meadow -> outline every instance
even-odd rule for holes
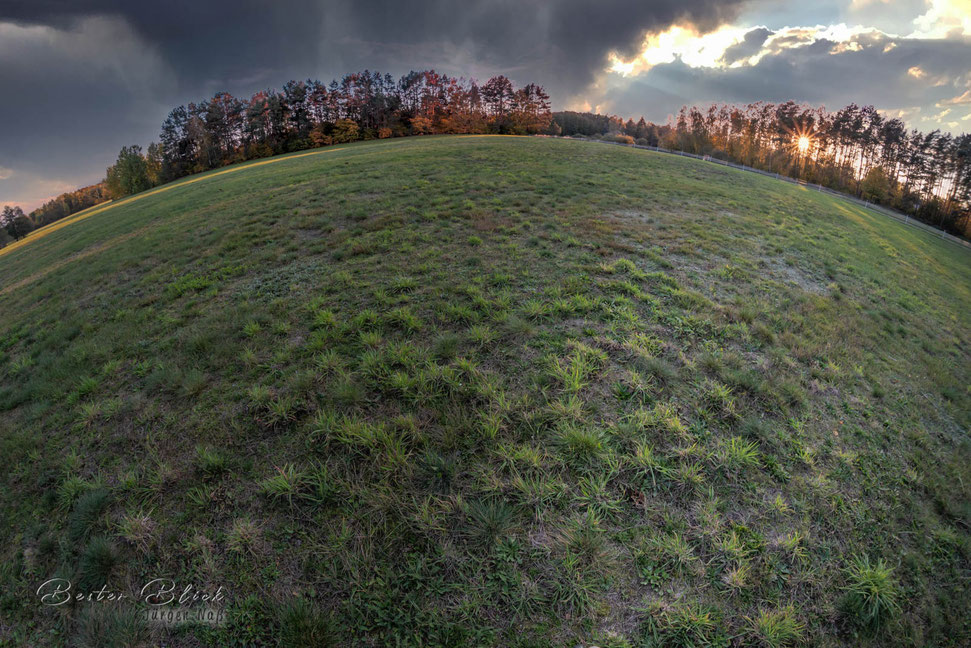
[[[627,148],[545,138],[453,136],[355,143],[194,176],[79,217],[0,256],[0,646],[301,646],[919,646],[971,644],[971,254],[957,246],[818,191],[703,162]],[[51,577],[69,578],[76,588],[128,590],[159,576],[226,592],[226,623],[161,629],[141,622],[138,605],[93,603],[44,606],[34,592]]]

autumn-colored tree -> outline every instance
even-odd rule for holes
[[[534,84],[529,84],[512,93],[510,119],[512,132],[519,134],[530,134],[544,132],[549,126],[552,119],[550,108],[549,97],[541,87]]]
[[[357,123],[350,119],[341,119],[336,122],[332,135],[333,143],[337,144],[342,143],[351,142],[358,138],[359,127]]]
[[[107,199],[104,183],[100,183],[62,194],[50,200],[29,214],[31,219],[38,227],[54,222],[71,214],[100,203]]]
[[[411,119],[411,123],[412,133],[416,135],[422,135],[432,133],[432,123],[430,119],[423,115],[417,115]]]
[[[508,108],[513,98],[513,86],[510,80],[502,74],[489,79],[481,88],[482,97],[484,102],[491,114],[495,117],[502,118],[506,116]]]

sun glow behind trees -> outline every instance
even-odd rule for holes
[[[630,119],[626,123],[619,117],[570,112],[555,112],[555,121],[564,135],[582,135],[655,146],[717,158],[797,178],[892,207],[951,233],[971,235],[971,134],[954,136],[948,133],[909,131],[901,119],[885,117],[871,106],[851,105],[834,112],[790,102],[778,104],[762,102],[745,105],[684,106],[672,123],[656,124]]]
[[[751,166],[796,177],[900,209],[947,231],[967,235],[971,222],[971,134],[953,135],[936,131],[928,133],[907,129],[902,120],[884,116],[872,106],[849,105],[835,112],[789,102],[778,104],[760,102],[743,106],[714,104],[708,107],[684,107],[660,144],[665,147],[732,160]]]

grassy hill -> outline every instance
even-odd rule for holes
[[[423,645],[502,646],[968,645],[971,553],[971,255],[958,247],[818,192],[718,166],[636,150],[560,140],[445,136],[356,144],[225,169],[92,210],[0,257],[0,645],[153,645],[164,635],[173,646]],[[226,592],[226,625],[146,631],[125,602],[43,606],[34,592],[54,575],[70,579],[76,590],[135,590],[154,577]]]

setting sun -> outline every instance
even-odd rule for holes
[[[809,137],[805,136],[799,136],[797,142],[797,147],[800,153],[805,153],[810,147],[811,142]]]

